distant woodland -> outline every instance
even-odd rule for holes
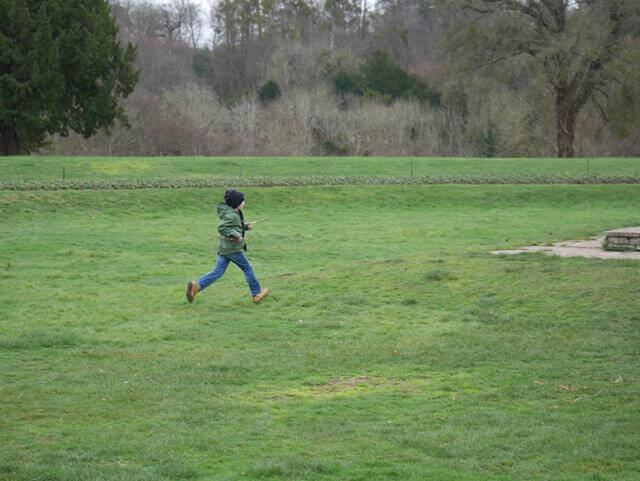
[[[503,157],[640,156],[640,3],[635,0],[290,0],[221,0],[204,9],[189,0],[169,0],[164,3],[129,0],[109,0],[110,13],[117,25],[120,44],[133,46],[139,78],[132,93],[120,101],[128,119],[87,138],[70,130],[67,135],[52,135],[41,153],[89,155],[360,156],[444,156]]]

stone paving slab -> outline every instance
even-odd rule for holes
[[[606,236],[615,235],[613,236],[636,237],[640,237],[640,227],[627,227],[629,228],[624,228],[607,231],[605,234]]]
[[[516,249],[491,251],[491,254],[498,255],[507,255],[531,252],[543,252],[549,255],[557,255],[563,257],[579,257],[609,259],[629,259],[640,260],[640,251],[607,251],[602,248],[604,237],[598,237],[585,240],[576,240],[557,242],[552,245],[540,246],[527,246]]]

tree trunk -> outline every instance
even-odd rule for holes
[[[17,134],[13,128],[9,128],[0,127],[0,155],[21,155],[21,149],[20,144],[18,140]]]
[[[363,0],[362,3],[362,12],[360,29],[361,31],[361,37],[363,40],[366,36],[367,20],[368,9],[367,0]]]
[[[568,85],[563,82],[555,87],[555,95],[556,133],[558,157],[563,158],[574,157],[575,153],[574,148],[575,133],[576,127],[577,111],[571,100]]]

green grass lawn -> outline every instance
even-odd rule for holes
[[[264,177],[327,176],[358,177],[363,176],[398,177],[424,176],[439,177],[461,177],[473,179],[512,178],[527,176],[579,176],[588,175],[640,177],[640,159],[632,158],[516,159],[408,158],[347,157],[291,158],[250,157],[246,158],[166,157],[145,158],[45,157],[26,156],[13,158],[0,162],[0,181],[22,181],[26,180],[47,181],[61,180],[64,172],[65,180],[145,179],[152,178],[219,178],[230,177],[241,178]]]
[[[274,291],[262,304],[252,305],[242,273],[231,265],[225,277],[187,304],[184,293],[186,283],[211,269],[215,251],[217,221],[213,211],[224,189],[116,191],[0,192],[0,481],[164,480],[637,480],[640,469],[640,308],[640,262],[551,257],[540,254],[493,257],[489,250],[593,236],[607,229],[640,224],[640,185],[538,186],[441,186],[360,186],[245,189],[248,219],[271,217],[250,234],[249,256],[262,283]],[[3,162],[2,169],[19,179],[28,175]],[[200,159],[185,160],[195,171]]]

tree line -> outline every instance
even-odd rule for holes
[[[130,0],[0,0],[0,33],[0,138],[3,154],[20,151],[93,155],[424,155],[459,156],[640,156],[640,3],[634,0],[233,0],[220,0],[204,10],[191,0],[168,0],[164,3]],[[77,24],[50,21],[55,12],[76,18],[74,11],[94,12],[94,40],[82,30],[88,19],[79,18]],[[38,39],[40,48],[15,48],[24,39]],[[49,113],[45,101],[60,98]],[[17,28],[15,18],[25,18],[23,26]],[[76,71],[67,69],[76,59]],[[87,72],[102,72],[94,79]]]

